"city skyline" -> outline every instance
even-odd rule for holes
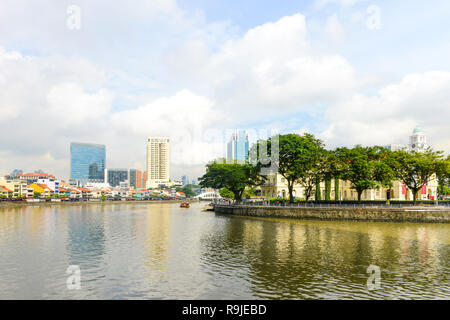
[[[404,142],[408,141],[408,143],[393,143],[382,146],[392,151],[403,149],[418,151],[424,151],[427,147],[434,147],[428,143],[427,133],[420,126],[416,126],[410,131],[410,135],[406,138],[406,135],[403,140]],[[148,179],[147,174],[148,167],[143,169],[129,168],[117,168],[107,167],[103,169],[104,181],[106,184],[108,181],[107,175],[109,170],[125,172],[126,170],[126,175],[121,175],[120,181],[125,181],[129,182],[129,186],[137,187],[132,184],[139,184],[139,180],[144,188],[145,187],[145,183]],[[231,138],[224,144],[228,158],[230,143],[233,141],[240,135],[245,137],[245,144],[241,143],[241,147],[247,148],[247,157],[249,143],[248,134],[246,130],[237,129],[232,131]],[[196,177],[190,182],[187,174],[176,177],[171,176],[169,172],[166,183],[169,181],[178,181],[185,185],[185,182],[192,184],[196,184]],[[106,162],[106,146],[101,144],[100,144],[73,142],[70,145],[72,151],[72,145],[87,147],[104,149],[105,154],[103,162]],[[23,170],[20,168],[14,168],[9,175],[15,176],[15,173],[23,173],[30,174],[45,173],[41,169],[33,170]],[[152,144],[149,145],[148,141],[156,139],[158,143],[162,139],[168,144],[171,138],[155,137],[149,137],[147,140],[146,150],[148,151]],[[169,163],[167,164],[170,173],[171,164],[170,161],[170,150],[168,154]],[[84,183],[90,179],[77,179],[71,178],[71,174],[69,174],[70,179],[83,181]],[[70,180],[64,176],[57,176],[64,180]],[[131,181],[131,171],[134,171],[134,177]],[[102,182],[92,180],[88,182]],[[147,156],[147,164],[149,161]],[[69,159],[70,163],[73,159]],[[6,173],[2,175],[8,175],[8,173]],[[114,185],[120,185],[115,183]],[[254,143],[255,141],[250,142]]]
[[[420,1],[340,1],[336,0],[286,1],[282,4],[228,1],[226,5],[202,1],[166,0],[138,3],[130,7],[126,1],[117,1],[113,12],[103,0],[93,4],[81,1],[78,5],[81,13],[79,29],[68,26],[67,4],[50,4],[45,1],[12,1],[4,0],[0,25],[0,88],[0,124],[5,132],[16,132],[0,145],[0,173],[7,174],[16,168],[29,172],[39,168],[65,178],[70,169],[67,146],[72,140],[106,144],[110,168],[145,168],[144,138],[150,136],[166,136],[171,138],[172,154],[171,172],[174,177],[199,177],[203,172],[205,163],[226,153],[224,145],[230,130],[241,127],[249,130],[278,129],[280,133],[308,131],[325,141],[328,147],[400,143],[408,145],[404,137],[416,126],[422,126],[435,149],[450,152],[450,129],[446,120],[450,117],[450,47],[443,39],[448,38],[450,28],[446,28],[450,7],[449,1],[436,1],[425,9]],[[27,12],[42,12],[38,19],[31,19]]]

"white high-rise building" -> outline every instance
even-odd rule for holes
[[[155,188],[161,185],[168,185],[170,182],[170,143],[169,138],[161,137],[149,137],[147,140],[147,188]]]
[[[421,152],[425,151],[428,148],[426,136],[422,129],[420,127],[416,127],[413,131],[413,133],[410,137],[410,142],[408,146],[410,151],[411,150]]]

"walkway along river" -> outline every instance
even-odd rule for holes
[[[368,221],[401,222],[415,222],[438,223],[450,223],[450,207],[407,207],[403,208],[375,207],[332,207],[334,206],[324,207],[281,206],[233,205],[215,204],[212,209],[217,213],[257,217],[291,218],[302,219],[333,220]]]

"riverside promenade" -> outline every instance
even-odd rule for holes
[[[227,214],[243,216],[266,218],[283,218],[306,219],[329,220],[366,221],[393,222],[409,222],[432,223],[450,223],[450,207],[446,206],[415,206],[399,208],[381,207],[357,207],[321,206],[314,207],[290,206],[245,205],[214,204],[214,212],[220,214]]]

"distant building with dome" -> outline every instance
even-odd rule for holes
[[[392,151],[395,151],[403,149],[407,149],[411,151],[423,152],[424,151],[429,147],[427,143],[427,138],[424,132],[421,127],[417,126],[416,126],[413,131],[412,135],[409,138],[409,142],[408,147],[405,146],[401,144],[391,144],[384,147]]]
[[[410,137],[410,142],[408,146],[409,150],[420,152],[424,151],[428,148],[426,136],[424,132],[421,128],[417,126],[418,127],[414,128],[413,133]]]

